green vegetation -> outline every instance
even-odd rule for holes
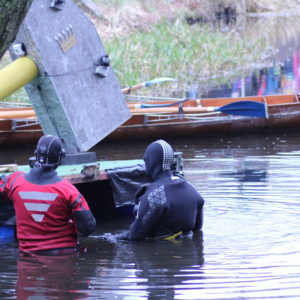
[[[21,88],[16,92],[9,96],[4,100],[3,100],[4,102],[19,103],[30,103],[29,97],[28,96],[25,90],[25,88]]]
[[[224,75],[240,73],[244,73],[245,68],[253,62],[259,60],[258,53],[259,48],[265,47],[263,41],[255,40],[255,46],[246,39],[241,38],[239,34],[235,31],[224,33],[214,30],[207,26],[199,25],[189,26],[186,22],[176,21],[174,24],[166,21],[161,24],[153,27],[150,31],[142,32],[134,32],[130,35],[124,38],[108,40],[105,44],[112,61],[113,67],[119,79],[123,86],[128,86],[157,77],[169,77],[176,78],[179,82],[177,88],[183,90],[185,85],[190,85],[195,82],[206,81],[211,78],[219,77],[219,82],[225,82]],[[153,90],[145,89],[140,93],[153,93]],[[158,88],[159,92],[162,93],[162,89]]]
[[[6,102],[21,103],[25,103],[23,102],[30,103],[29,98],[24,88],[22,88],[20,89],[11,95],[7,97],[3,100],[0,102]],[[0,61],[0,69],[4,68],[7,65],[11,62],[11,58],[10,60],[9,56],[7,52],[2,58]]]

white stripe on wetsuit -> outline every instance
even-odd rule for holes
[[[43,201],[53,201],[57,198],[58,194],[56,193],[39,192],[33,191],[20,191],[19,194],[22,200],[29,200],[36,201],[34,200]],[[24,202],[25,207],[27,211],[42,212],[47,212],[51,204],[47,203],[40,203]],[[34,213],[33,212],[32,217],[36,222],[42,222],[43,218],[44,218],[44,214],[40,214]]]

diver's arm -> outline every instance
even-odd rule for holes
[[[76,229],[79,235],[86,236],[93,232],[96,226],[96,221],[86,201],[82,195],[78,194],[76,198],[71,204],[72,211],[73,215],[73,221],[75,224]]]
[[[123,233],[117,235],[116,238],[120,240],[133,241],[139,241],[145,239],[152,230],[162,216],[163,214],[164,208],[162,205],[158,205],[150,207],[148,201],[145,200],[140,203],[135,221],[131,224],[129,230]]]

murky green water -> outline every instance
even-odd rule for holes
[[[123,243],[114,241],[112,234],[117,233],[129,226],[131,219],[123,219],[98,222],[98,227],[91,237],[81,240],[88,248],[87,252],[77,256],[21,258],[18,254],[17,245],[1,246],[0,261],[0,299],[252,299],[299,299],[300,291],[300,252],[299,248],[300,232],[300,189],[299,184],[300,170],[300,141],[298,133],[291,135],[231,138],[181,140],[171,141],[176,150],[184,152],[184,169],[186,178],[194,184],[206,200],[204,214],[203,234],[198,234],[194,238],[172,242],[163,241],[157,242]],[[131,159],[141,155],[147,142],[128,144],[105,144],[98,149],[100,156],[117,160],[122,156]]]

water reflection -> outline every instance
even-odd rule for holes
[[[213,88],[206,93],[202,94],[202,97],[207,98],[230,97],[260,96],[279,94],[295,94],[299,92],[299,75],[298,71],[299,65],[299,53],[295,52],[292,58],[287,59],[282,65],[275,65],[272,67],[255,70],[250,74],[232,81],[232,83]]]
[[[236,166],[234,171],[232,170],[221,171],[220,174],[223,178],[228,178],[228,180],[238,180],[241,184],[246,183],[255,183],[266,182],[268,177],[268,171],[267,171],[269,167],[268,162],[262,161],[258,161],[254,159],[248,157],[245,159],[240,159],[240,161],[237,161],[238,166]]]
[[[231,79],[230,83],[222,85],[210,83],[205,91],[201,85],[199,87],[199,95],[206,98],[223,97],[232,97],[280,94],[291,94],[299,92],[299,56],[300,42],[299,38],[300,34],[300,21],[298,17],[294,16],[255,18],[247,18],[243,15],[239,15],[236,23],[232,29],[239,31],[241,35],[245,37],[252,42],[255,48],[255,43],[263,40],[265,44],[265,49],[264,53],[257,53],[258,61],[261,61],[260,66],[255,65],[249,66],[248,70],[244,70],[244,75]]]
[[[297,299],[299,292],[296,278],[300,279],[298,271],[300,254],[297,246],[299,238],[300,189],[298,183],[300,164],[300,158],[299,151],[287,151],[268,154],[269,148],[260,147],[260,155],[250,155],[250,150],[247,156],[239,156],[239,151],[233,151],[226,157],[221,157],[220,151],[216,151],[208,158],[204,155],[186,162],[187,169],[186,174],[197,186],[206,200],[205,210],[204,235],[205,279],[190,278],[189,282],[195,288],[205,287],[201,294],[203,299],[236,299],[288,298]],[[188,290],[182,299],[198,299]],[[231,142],[231,148],[238,150],[238,144]],[[288,148],[292,145],[287,138],[287,143],[283,148]],[[277,142],[274,147],[278,147],[281,142]],[[195,167],[201,165],[201,170]]]
[[[86,299],[89,295],[81,291],[87,289],[89,283],[79,279],[78,274],[80,274],[77,262],[77,255],[55,256],[49,256],[33,255],[27,256],[21,255],[18,260],[17,266],[18,278],[16,286],[16,296],[18,300],[41,299]]]
[[[181,240],[174,243],[164,242],[120,243],[113,240],[113,235],[129,227],[132,219],[100,220],[93,236],[82,240],[82,244],[88,247],[88,252],[76,257],[60,259],[56,262],[51,258],[32,260],[19,258],[16,245],[0,249],[0,299],[16,299],[16,284],[18,297],[36,297],[47,299],[286,299],[299,299],[300,261],[300,217],[300,141],[298,132],[288,135],[258,136],[215,138],[195,138],[169,141],[176,150],[184,153],[184,170],[186,178],[196,187],[205,199],[203,235],[191,240]],[[148,142],[143,141],[129,144],[104,144],[97,150],[104,157],[112,159],[120,159],[124,153],[128,159],[142,156],[143,151]]]
[[[191,237],[186,237],[182,239],[173,241],[150,241],[135,243],[127,243],[121,242],[117,243],[111,242],[111,248],[114,256],[110,262],[105,274],[100,280],[94,279],[93,284],[94,289],[98,290],[104,287],[106,290],[108,285],[113,290],[110,294],[107,290],[105,293],[109,300],[115,295],[132,297],[150,299],[174,299],[176,293],[176,289],[187,288],[186,278],[190,273],[197,277],[203,276],[202,266],[204,262],[203,251],[203,237],[201,232],[197,232]]]
[[[0,299],[15,299],[15,292],[17,279],[17,275],[16,258],[18,254],[18,247],[14,243],[7,245],[0,245],[0,267],[1,265],[0,274]]]

